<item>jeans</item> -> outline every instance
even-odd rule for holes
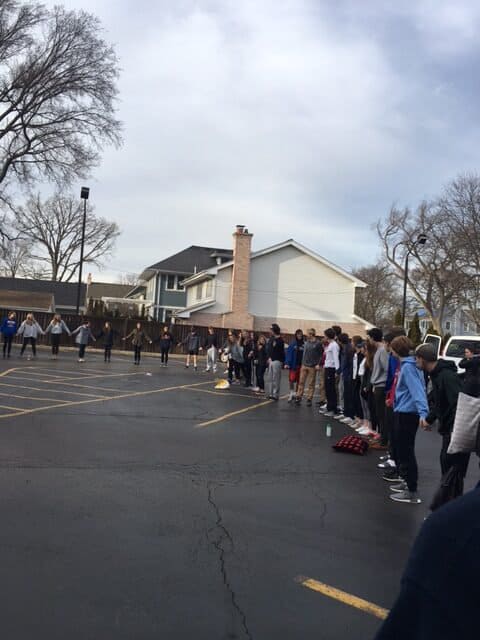
[[[58,355],[59,351],[59,347],[61,336],[61,334],[53,334],[52,332],[51,339],[51,347],[52,355]]]
[[[440,456],[440,461],[442,476],[453,466],[457,467],[461,473],[464,478],[465,476],[469,465],[470,453],[464,453],[448,454],[447,452],[451,439],[451,434],[449,433],[442,435],[442,446]]]
[[[169,350],[169,348],[161,348],[161,363],[164,364],[168,364]]]
[[[214,373],[215,372],[217,368],[217,356],[218,352],[216,348],[217,347],[211,346],[207,351],[207,370],[208,370],[212,369]]]
[[[385,424],[385,430],[388,435],[388,441],[390,457],[396,462],[397,455],[396,452],[396,444],[394,428],[394,415],[393,408],[385,405],[385,412],[384,416]]]
[[[228,364],[228,378],[229,382],[233,381],[234,374],[237,381],[240,377],[240,368],[241,370],[240,364],[236,361],[232,359],[229,359]]]
[[[322,405],[326,402],[325,383],[325,372],[323,367],[320,367],[320,369],[318,373],[318,380],[319,400]]]
[[[80,344],[79,347],[79,359],[83,359],[85,355],[86,347],[88,345],[84,344]]]
[[[307,387],[307,400],[312,400],[314,394],[316,378],[316,369],[314,366],[310,366],[302,365],[300,371],[300,378],[299,382],[296,396],[300,399],[303,397],[305,386]]]
[[[409,492],[416,492],[418,483],[418,468],[415,453],[415,440],[418,428],[419,420],[418,414],[410,413],[395,413],[396,448],[397,452],[399,475],[406,481]]]
[[[387,431],[385,421],[385,413],[386,403],[385,405],[386,396],[385,387],[374,387],[373,393],[374,393],[375,412],[378,430],[381,436],[381,445],[388,445],[389,438],[389,434]]]
[[[104,350],[104,358],[105,362],[110,362],[111,356],[112,345],[105,345]]]
[[[325,389],[327,400],[327,410],[330,412],[336,412],[338,408],[337,405],[336,377],[335,368],[327,367],[324,369],[325,375]]]
[[[134,362],[136,363],[140,363],[141,357],[142,346],[140,345],[134,345]]]
[[[31,337],[29,338],[24,338],[20,354],[21,354],[22,356],[25,351],[27,344],[30,342],[33,355],[36,356],[36,338]]]
[[[7,354],[9,358],[10,357],[13,338],[13,336],[4,336],[3,351],[3,356],[4,358]]]
[[[283,362],[276,360],[270,362],[266,373],[265,380],[266,392],[267,396],[275,399],[279,398],[281,378],[281,374],[283,366]]]

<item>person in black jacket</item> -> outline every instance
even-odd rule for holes
[[[267,343],[268,368],[265,381],[266,385],[266,393],[269,398],[278,402],[280,390],[281,375],[285,360],[285,345],[281,333],[279,325],[275,323],[271,327],[271,336]]]
[[[111,362],[111,353],[115,338],[119,333],[113,329],[110,322],[106,321],[96,340],[103,340],[104,350],[104,362],[109,363]]]
[[[172,334],[167,326],[165,326],[159,339],[160,348],[161,354],[161,367],[167,367],[168,363],[169,353],[174,344],[174,339]]]
[[[433,405],[429,414],[426,419],[420,421],[420,426],[428,431],[437,419],[439,426],[438,431],[442,438],[442,446],[440,454],[440,462],[442,477],[446,474],[452,466],[456,467],[464,478],[465,477],[469,462],[470,454],[464,453],[448,454],[447,452],[451,439],[454,424],[459,393],[462,389],[462,384],[454,362],[441,359],[437,359],[436,349],[429,343],[418,346],[416,350],[416,358],[418,367],[429,374],[432,385],[432,395]]]
[[[208,372],[212,370],[215,374],[217,370],[218,346],[218,341],[213,327],[209,327],[207,336],[205,340],[204,347],[207,357],[207,362],[205,371]]]
[[[475,397],[480,397],[480,356],[475,354],[469,349],[465,349],[465,358],[460,361],[459,366],[460,368],[465,370],[464,379],[463,392],[468,395]]]
[[[247,387],[252,387],[252,370],[254,357],[255,343],[255,338],[252,339],[250,332],[245,330],[246,331],[242,331],[241,338],[241,344],[243,351],[244,362],[242,367],[245,379],[244,386]]]
[[[264,335],[260,335],[257,342],[254,355],[255,366],[256,368],[256,378],[257,386],[252,389],[261,395],[265,393],[265,385],[264,376],[268,366],[267,341]]]
[[[476,489],[442,507],[427,518],[415,542],[402,579],[400,593],[385,622],[376,636],[376,640],[475,640],[478,636],[478,583],[480,572],[480,484]]]

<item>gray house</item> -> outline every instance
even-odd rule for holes
[[[459,307],[455,309],[447,309],[444,315],[442,326],[442,331],[443,335],[447,334],[454,335],[478,335],[480,332],[480,327],[476,326],[475,322],[469,317],[464,308]],[[424,309],[418,309],[417,313],[419,317],[419,323],[422,336],[427,334],[430,323],[429,317]],[[410,328],[413,318],[413,314],[407,321],[407,329]]]
[[[186,307],[186,293],[182,283],[184,279],[196,273],[231,260],[233,255],[233,250],[196,246],[194,245],[147,268],[140,274],[140,284],[129,292],[126,297],[140,301],[144,301],[145,311],[147,315],[161,322],[169,323],[174,312],[178,312]]]

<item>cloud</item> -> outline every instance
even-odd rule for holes
[[[120,115],[126,124],[125,145],[121,151],[108,150],[92,184],[92,197],[101,213],[117,219],[124,232],[110,270],[140,271],[143,267],[193,243],[229,246],[234,224],[245,223],[254,233],[257,249],[292,236],[345,266],[367,262],[377,249],[370,225],[396,201],[414,202],[438,190],[442,182],[462,169],[473,168],[472,137],[479,135],[473,113],[461,98],[472,89],[468,79],[451,68],[457,55],[465,62],[476,60],[478,45],[474,36],[480,13],[473,3],[422,2],[387,10],[384,3],[285,1],[124,2],[82,3],[72,0],[66,6],[82,6],[100,15],[117,47],[122,66]]]

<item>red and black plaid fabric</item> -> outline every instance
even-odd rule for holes
[[[369,447],[368,443],[358,436],[351,435],[344,437],[332,447],[337,451],[349,453],[357,455],[364,455],[367,451]]]

